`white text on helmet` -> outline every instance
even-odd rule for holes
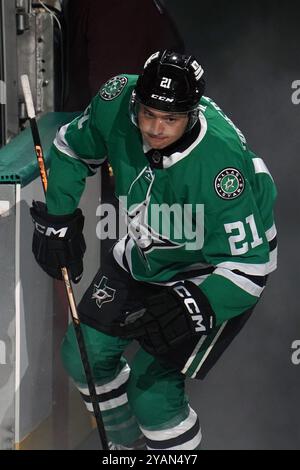
[[[171,85],[171,79],[166,77],[163,77],[160,84],[160,87],[167,88],[169,89]]]
[[[162,101],[171,103],[175,100],[172,98],[171,98],[160,96],[156,94],[152,94],[151,97],[152,98]]]

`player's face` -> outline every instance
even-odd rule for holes
[[[171,112],[160,111],[141,104],[138,113],[138,118],[139,128],[145,141],[151,148],[160,149],[168,146],[178,140],[183,134],[186,128],[188,121],[188,115]]]

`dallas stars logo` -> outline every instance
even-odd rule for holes
[[[244,178],[238,170],[234,168],[226,168],[219,173],[214,180],[214,184],[215,190],[219,197],[223,199],[233,199],[241,195],[245,187],[245,183]]]
[[[115,294],[116,290],[109,287],[107,285],[108,278],[105,276],[103,276],[100,281],[98,285],[94,283],[94,288],[92,296],[92,300],[93,298],[95,300],[98,307],[101,308],[102,304],[104,303],[113,301],[114,299]]]
[[[99,92],[101,98],[107,101],[112,100],[120,95],[122,91],[126,85],[128,80],[127,77],[123,76],[115,76],[106,82],[102,87]]]
[[[144,262],[148,263],[146,255],[155,249],[173,249],[182,247],[183,245],[172,241],[168,238],[156,232],[148,223],[148,209],[149,199],[147,199],[141,203],[132,211],[125,211],[126,213],[128,235],[126,243],[133,239],[140,255]]]

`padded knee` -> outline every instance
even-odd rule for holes
[[[187,400],[184,389],[184,376],[175,369],[164,365],[141,348],[135,356],[131,364],[131,373],[127,389],[128,399],[131,407],[140,425],[146,428],[158,428],[166,423],[175,420],[179,422],[186,417],[188,408]]]
[[[125,361],[120,360],[123,351],[128,344],[128,340],[122,340],[119,338],[108,335],[81,323],[81,328],[84,336],[85,344],[93,376],[96,383],[100,384],[109,380],[115,375],[116,371]],[[70,324],[62,343],[61,350],[62,361],[64,366],[68,373],[76,383],[85,384],[86,382],[84,370],[73,324]]]

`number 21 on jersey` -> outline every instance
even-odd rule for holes
[[[259,237],[255,221],[253,213],[245,219],[245,222],[241,221],[237,221],[232,223],[224,224],[225,231],[229,234],[233,232],[234,230],[238,230],[238,233],[229,237],[230,250],[232,255],[240,255],[244,254],[248,252],[250,248],[255,248],[263,243],[263,239]],[[252,236],[252,240],[250,243],[246,241],[246,236],[245,224],[249,225]],[[239,247],[236,245],[241,243],[243,244]]]

